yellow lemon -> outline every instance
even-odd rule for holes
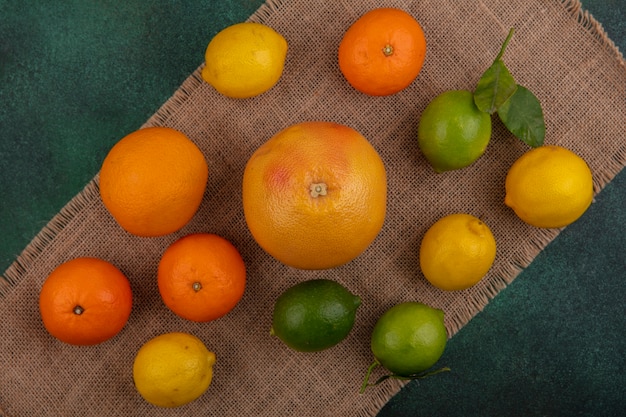
[[[478,218],[468,214],[457,213],[446,216],[440,219],[431,226],[423,237],[420,248],[420,266],[425,277],[434,286],[447,291],[466,289],[476,284],[484,277],[491,267],[495,259],[496,253],[496,244],[494,236],[488,226]]]
[[[259,23],[249,22],[243,22],[227,27],[218,33],[208,44],[205,54],[205,65],[201,73],[203,79],[223,95],[233,98],[249,98],[260,94],[272,88],[281,77],[288,48],[287,42],[283,36],[268,26]]]
[[[200,339],[192,335],[185,333],[174,332],[161,335],[150,340],[141,347],[136,355],[133,367],[133,377],[136,388],[143,398],[150,403],[160,407],[178,407],[199,398],[208,388],[213,378],[213,366],[217,360],[214,353],[209,351]]]
[[[535,227],[548,228],[558,228],[570,224],[579,218],[591,204],[593,197],[593,184],[592,173],[584,160],[573,152],[563,147],[551,145],[545,145],[533,149],[525,153],[513,164],[508,172],[505,182],[506,195],[505,204],[513,209],[517,216],[525,222]]]

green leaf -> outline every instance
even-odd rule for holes
[[[474,93],[474,101],[477,107],[482,111],[492,114],[514,94],[517,88],[516,82],[503,61],[498,59],[484,72],[479,81]]]
[[[474,101],[479,110],[492,114],[516,92],[517,85],[513,77],[502,60],[502,57],[514,33],[514,28],[511,28],[499,52],[491,66],[483,73],[478,83],[474,93]]]
[[[512,97],[497,109],[498,116],[510,132],[527,144],[532,147],[538,147],[544,144],[545,132],[545,123],[542,109],[539,101],[535,95],[529,90],[519,84],[516,91]]]

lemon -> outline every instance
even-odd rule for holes
[[[422,239],[419,256],[421,270],[428,281],[437,288],[448,291],[465,289],[471,287],[481,280],[491,267],[495,259],[496,253],[496,244],[494,236],[488,226],[479,219],[471,215],[462,213],[456,213],[441,218],[429,228]]]
[[[200,339],[188,333],[173,332],[161,335],[150,340],[141,347],[136,355],[133,367],[133,377],[136,388],[142,397],[150,403],[160,407],[178,407],[199,398],[208,388],[213,378],[213,366],[217,360],[214,353],[209,351]]]
[[[202,78],[220,93],[230,98],[247,98],[259,95],[273,87],[281,78],[288,47],[287,42],[283,36],[268,26],[253,22],[244,22],[227,27],[214,36],[208,45],[205,54],[205,65],[201,73]]]
[[[320,351],[336,345],[347,337],[354,325],[356,312],[361,303],[361,299],[339,283],[326,279],[313,279],[294,285],[281,294],[276,301],[274,308],[271,334],[276,336],[292,349],[304,352]]]
[[[434,170],[439,173],[463,168],[470,165],[483,155],[490,140],[491,134],[491,118],[489,114],[481,111],[475,105],[472,92],[464,90],[453,90],[444,92],[431,101],[422,113],[418,127],[418,141],[420,149]]]
[[[517,216],[525,222],[533,226],[544,228],[559,228],[572,223],[580,217],[590,205],[593,199],[593,183],[592,174],[586,162],[580,157],[568,149],[559,146],[545,145],[533,149],[525,153],[512,165],[507,174],[505,182],[505,204],[513,209]]]

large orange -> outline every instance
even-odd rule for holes
[[[165,235],[178,230],[190,221],[198,209],[203,197],[208,177],[208,166],[200,149],[183,133],[171,128],[163,127],[152,127],[138,130],[129,134],[115,144],[106,157],[101,168],[99,182],[102,201],[111,214],[122,228],[135,235],[148,237]]]
[[[243,205],[246,222],[252,235],[261,247],[284,264],[302,269],[327,269],[347,263],[362,253],[373,241],[381,229],[385,218],[387,187],[385,167],[379,155],[365,137],[350,127],[328,122],[313,121],[297,124],[282,130],[256,150],[246,165],[243,178]]]
[[[426,52],[426,40],[422,28],[413,16],[402,10],[394,8],[377,8],[366,13],[353,23],[345,33],[340,43],[338,53],[338,61],[341,72],[352,86],[363,93],[374,96],[385,96],[397,93],[411,84],[418,75],[424,63]]]
[[[180,317],[197,322],[207,322],[224,316],[236,306],[244,294],[246,282],[246,270],[244,262],[238,250],[227,240],[215,234],[200,233],[185,236],[171,244],[163,254],[158,266],[158,287],[163,300],[167,307]]]
[[[122,272],[112,264],[102,259],[87,257],[81,257],[65,262],[52,271],[45,281],[40,292],[39,303],[41,316],[45,327],[51,335],[66,343],[77,345],[94,345],[105,341],[118,334],[128,321],[132,306],[132,294],[129,282]]]

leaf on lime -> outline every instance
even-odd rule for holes
[[[510,132],[531,147],[537,147],[543,145],[545,134],[545,123],[541,106],[536,96],[525,87],[518,85],[501,58],[514,33],[514,28],[511,28],[498,54],[493,63],[481,76],[474,93],[474,102],[481,111],[491,114],[497,112],[501,120]]]
[[[482,74],[474,93],[474,101],[477,107],[482,111],[492,114],[515,93],[517,86],[516,82],[506,66],[502,60],[498,59]]]
[[[516,92],[503,104],[497,110],[498,116],[510,132],[527,144],[532,147],[538,147],[543,145],[545,134],[545,124],[542,109],[539,101],[535,95],[525,87],[518,85]]]

